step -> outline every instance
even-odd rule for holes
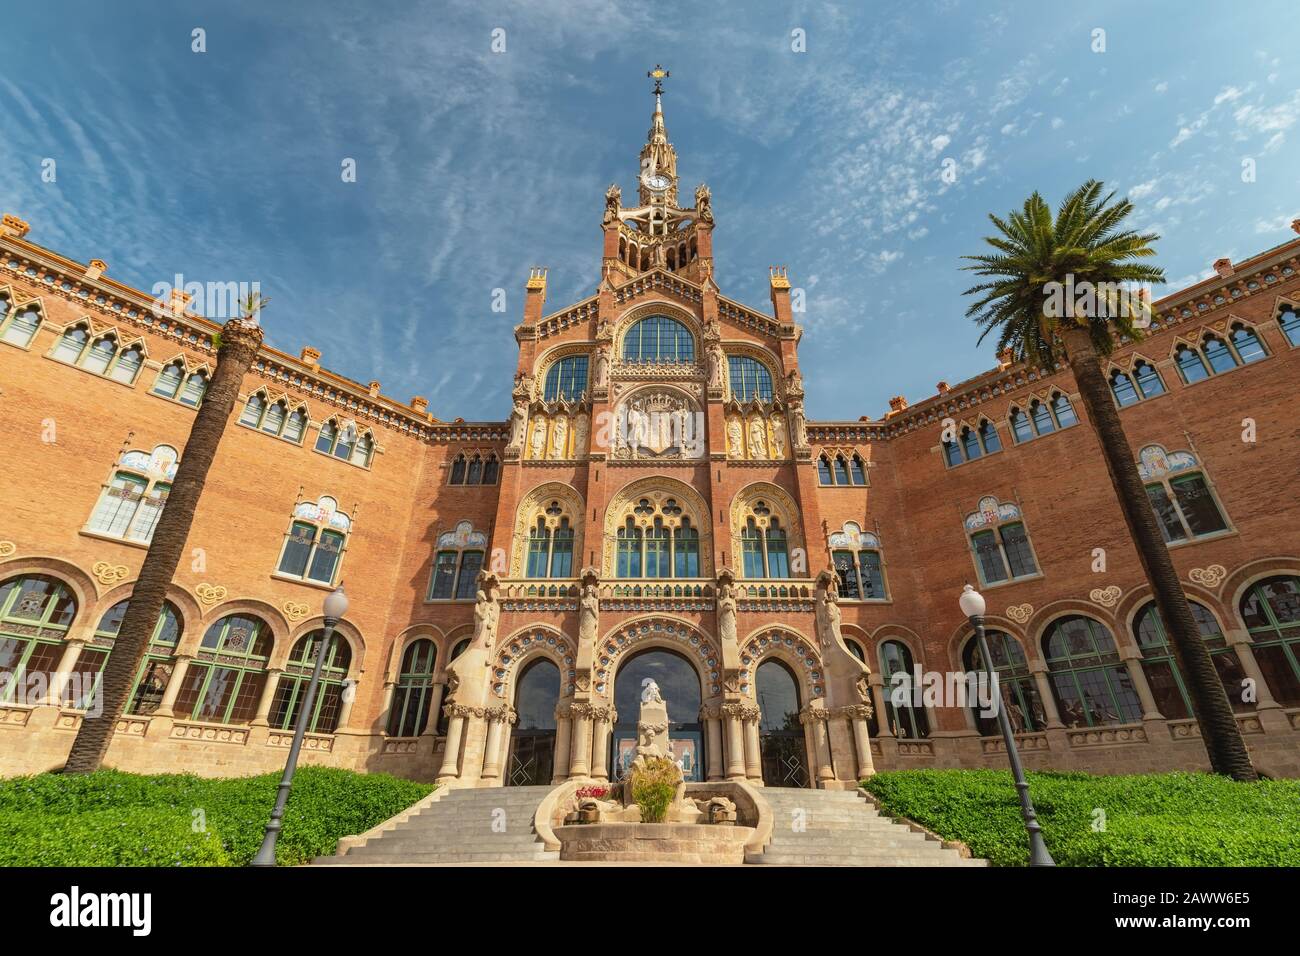
[[[466,863],[553,862],[559,860],[559,852],[539,851],[530,854],[479,852],[456,852],[450,853],[428,852],[413,852],[399,858],[346,856],[318,858],[315,863],[326,865],[370,865],[379,864],[398,865],[461,864]]]
[[[354,858],[369,857],[402,858],[422,854],[459,853],[486,853],[525,856],[544,849],[544,845],[538,841],[525,844],[507,845],[485,841],[466,841],[461,843],[431,844],[410,844],[394,845],[370,844],[365,847],[352,849],[345,855]]]

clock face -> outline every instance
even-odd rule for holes
[[[662,191],[667,189],[671,185],[671,181],[666,175],[655,173],[657,174],[648,174],[643,177],[643,183],[649,189],[655,191]]]

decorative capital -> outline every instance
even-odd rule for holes
[[[770,269],[770,286],[772,290],[788,290],[791,288],[786,267],[782,266],[772,266]]]
[[[799,713],[800,722],[805,726],[811,724],[828,721],[830,714],[825,708],[815,708],[811,706],[805,706]]]
[[[530,269],[530,275],[526,285],[526,290],[530,292],[537,291],[544,292],[547,284],[547,269],[543,267],[535,267]]]

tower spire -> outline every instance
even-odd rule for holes
[[[677,201],[676,155],[667,135],[662,106],[663,80],[672,74],[657,63],[654,69],[647,72],[647,77],[654,79],[655,108],[652,118],[652,124],[647,134],[647,141],[640,154],[640,196],[642,205],[665,201],[674,205]]]

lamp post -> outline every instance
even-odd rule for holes
[[[1055,866],[1042,835],[1018,753],[1009,717],[1000,693],[994,704],[1020,802],[1023,817],[1029,840],[1030,866]],[[997,677],[992,664],[984,628],[985,599],[968,583],[959,599],[961,610],[968,618],[975,632],[984,669],[994,689],[998,688]]]
[[[289,795],[307,726],[312,713],[324,663],[329,649],[335,628],[347,610],[349,603],[341,585],[323,601],[324,628],[311,679],[299,712],[293,739],[282,778],[278,786],[276,801],[266,828],[261,847],[250,865],[257,867],[275,867],[275,848],[282,826],[282,819]]]

